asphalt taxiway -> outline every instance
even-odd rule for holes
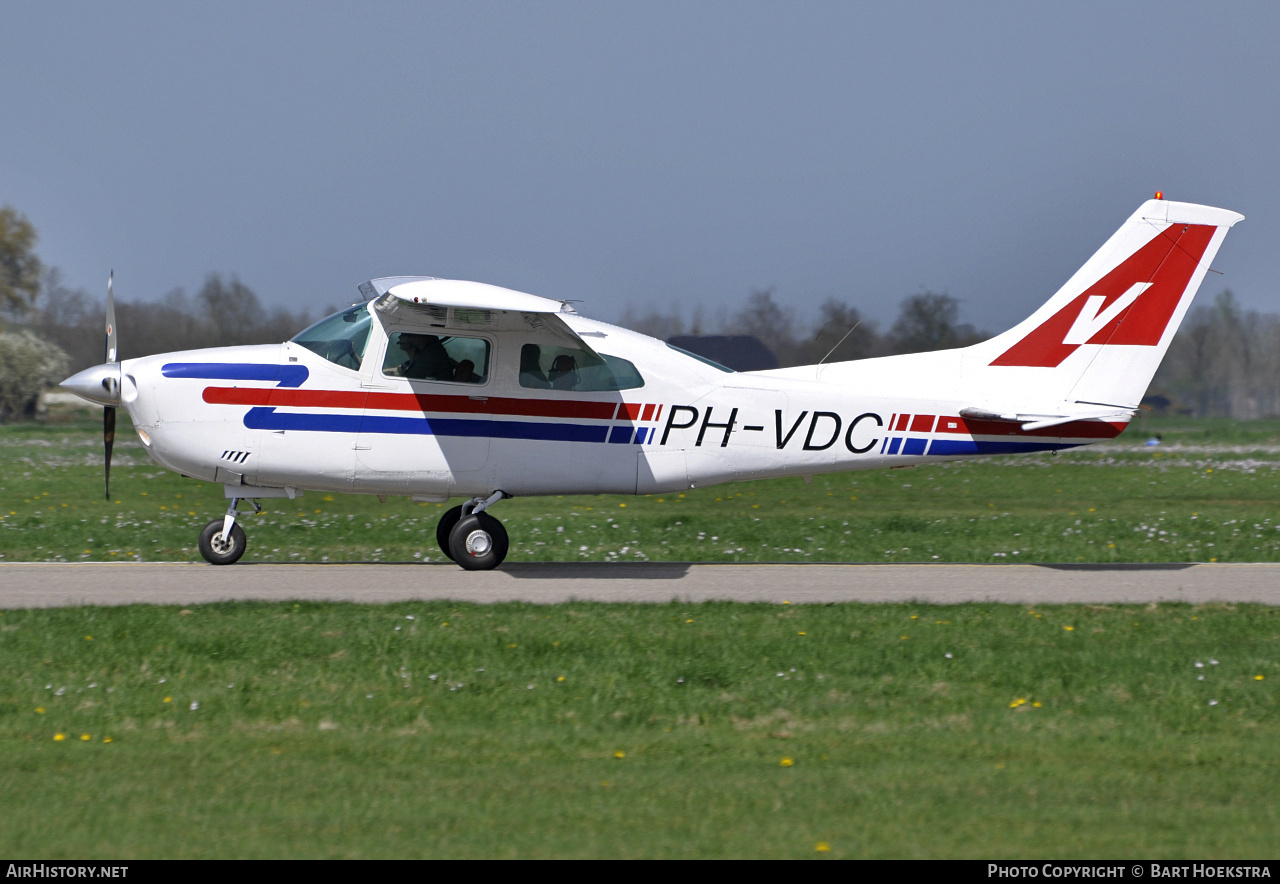
[[[513,563],[491,572],[467,572],[451,564],[241,564],[225,567],[180,563],[0,563],[0,608],[16,609],[82,605],[162,604],[184,605],[233,600],[316,600],[372,603],[442,599],[487,603],[510,602],[556,603],[574,600],[609,602],[727,601],[808,604],[848,602],[881,603],[915,601],[940,604],[991,602],[1018,604],[1216,602],[1280,605],[1280,564],[1050,565],[932,565],[605,563]]]

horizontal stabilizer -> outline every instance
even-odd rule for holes
[[[1115,409],[1078,411],[1068,414],[1050,414],[1006,411],[1000,412],[977,408],[965,408],[960,410],[960,416],[971,419],[999,421],[1018,424],[1023,431],[1033,431],[1085,420],[1120,420],[1127,421],[1134,412],[1130,409]]]

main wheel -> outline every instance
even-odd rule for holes
[[[460,505],[447,510],[438,523],[436,531],[436,539],[441,550],[451,560],[455,558],[450,549],[450,544],[449,540],[451,532],[462,516],[462,506]]]
[[[449,544],[453,559],[463,568],[469,570],[487,570],[495,568],[504,560],[508,550],[509,542],[507,533],[501,522],[487,513],[483,512],[460,519],[450,533]]]
[[[205,560],[214,565],[229,565],[239,560],[245,551],[247,544],[245,533],[238,523],[233,525],[229,541],[223,535],[224,520],[220,518],[209,522],[200,533],[198,545],[201,554]]]

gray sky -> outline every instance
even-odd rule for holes
[[[584,300],[583,313],[614,321],[628,305],[737,307],[749,291],[767,286],[805,322],[829,296],[846,300],[886,323],[903,297],[929,287],[961,298],[962,318],[997,332],[1042,303],[1151,193],[1235,209],[1249,217],[1229,236],[1201,297],[1229,285],[1249,308],[1280,312],[1275,253],[1280,237],[1277,131],[1280,126],[1280,5],[1272,3],[765,3],[747,2],[423,3],[76,3],[4,1],[0,57],[0,201],[21,209],[41,231],[41,257],[96,295],[114,266],[120,298],[153,300],[177,285],[194,292],[210,270],[236,274],[269,304],[313,309],[351,299],[359,282],[376,275],[419,274],[480,280],[546,296]]]

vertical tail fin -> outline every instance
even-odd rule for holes
[[[1144,203],[1085,265],[1039,310],[1011,330],[969,350],[967,355],[990,367],[983,373],[994,388],[988,391],[992,398],[1044,400],[1047,395],[1071,403],[1135,408],[1140,401],[1230,227],[1244,216],[1222,209],[1156,199]]]

